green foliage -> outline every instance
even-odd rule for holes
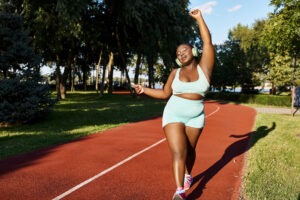
[[[268,49],[270,57],[270,62],[266,66],[269,72],[268,77],[271,82],[276,86],[291,85],[294,77],[299,76],[299,72],[297,70],[299,63],[293,63],[292,59],[299,59],[300,43],[300,27],[299,29],[300,17],[299,11],[300,9],[300,1],[271,1],[276,7],[276,12],[272,14],[267,22],[266,22],[262,36],[262,42]]]
[[[15,77],[18,73],[22,73],[25,67],[31,68],[34,64],[40,61],[38,56],[34,52],[32,47],[30,44],[30,38],[27,32],[24,30],[22,17],[17,14],[11,13],[0,12],[0,42],[1,46],[0,57],[0,75],[5,78],[10,77]]]
[[[48,86],[39,84],[35,81],[21,81],[18,79],[5,79],[0,81],[0,124],[4,125],[9,124],[27,123],[31,123],[44,117],[47,112],[54,106],[55,100],[51,99],[50,95],[50,91]]]
[[[240,41],[240,46],[242,50],[243,50],[245,54],[246,64],[248,68],[251,79],[255,84],[255,85],[259,85],[262,84],[258,81],[264,81],[262,80],[261,79],[262,75],[261,74],[265,73],[264,68],[263,68],[266,63],[269,59],[269,57],[268,52],[266,48],[260,41],[260,40],[265,22],[265,20],[258,20],[252,25],[251,29],[250,27],[239,24],[230,31],[230,33],[234,39]],[[256,77],[256,74],[260,74],[260,77]]]
[[[274,95],[256,94],[243,94],[239,93],[219,92],[211,92],[206,95],[206,98],[211,99],[217,100],[232,101],[238,103],[261,104],[260,105],[276,106],[289,107],[291,106],[291,97],[289,96],[278,96]]]
[[[218,51],[217,54],[218,59],[215,71],[212,78],[212,83],[218,82],[217,86],[223,85],[226,86],[235,86],[227,81],[237,81],[243,88],[245,83],[248,86],[262,85],[267,79],[272,83],[272,87],[284,87],[292,85],[293,79],[298,79],[299,75],[300,30],[299,26],[300,22],[300,1],[294,0],[273,0],[269,3],[275,7],[274,12],[269,14],[267,19],[257,21],[250,27],[239,24],[229,32],[229,40],[224,43],[224,49],[229,53],[223,54],[224,50]],[[222,64],[231,63],[226,60],[233,60],[236,58],[230,58],[230,53],[238,57],[242,57],[228,45],[230,41],[238,41],[239,47],[244,54],[245,66],[243,66],[242,71],[238,72],[237,65],[231,64],[228,68],[220,67]],[[247,78],[241,80],[239,76],[235,76],[235,73]]]
[[[292,59],[291,57],[287,55],[283,56],[280,54],[275,54],[271,53],[270,56],[271,60],[269,64],[266,65],[266,66],[269,70],[268,79],[272,81],[271,82],[277,86],[282,86],[291,85],[292,83],[294,69],[292,65]]]
[[[300,86],[300,79],[298,79],[294,81],[295,86]]]
[[[273,52],[277,52],[283,54],[288,53],[291,57],[294,56],[299,57],[300,47],[300,30],[299,26],[300,22],[300,16],[299,12],[300,8],[300,1],[296,0],[272,0],[271,3],[272,5],[276,6],[276,13],[272,14],[266,25],[264,30],[265,34],[264,35],[264,39],[269,49]]]
[[[72,1],[68,0],[49,1],[41,0],[24,0],[22,14],[28,28],[34,37],[34,42],[36,49],[43,57],[44,63],[50,63],[57,67],[54,75],[61,88],[56,92],[64,92],[69,74],[68,73],[80,76],[79,78],[85,83],[90,74],[90,69],[95,66],[95,62],[101,61],[100,66],[106,66],[108,62],[108,58],[111,53],[114,55],[113,65],[121,71],[126,72],[126,65],[131,56],[139,54],[146,58],[148,62],[150,79],[153,79],[153,75],[154,71],[153,66],[160,55],[169,68],[173,66],[174,60],[174,51],[179,41],[193,41],[197,40],[193,31],[193,20],[189,17],[187,9],[189,1],[163,1],[159,0],[151,1],[134,1],[130,0],[122,1],[115,0],[109,1],[79,0]],[[59,68],[64,69],[64,72],[60,72]],[[99,60],[100,52],[102,56]]]
[[[40,85],[38,82],[40,78],[39,70],[41,61],[38,55],[34,51],[28,32],[25,30],[22,16],[17,12],[20,7],[20,2],[16,1],[1,1],[0,4],[0,28],[0,42],[1,46],[0,57],[0,125],[3,125],[19,123],[29,123],[41,118],[53,105],[54,101],[50,99],[50,89],[45,85]]]
[[[87,3],[88,5],[89,0],[57,0],[56,9],[55,9],[58,13],[59,16],[63,18],[67,20],[65,21],[71,20],[78,21],[79,18],[80,20],[81,14],[81,13],[85,11],[86,9]]]
[[[216,50],[217,52],[217,59],[213,74],[212,75],[212,80],[211,84],[215,87],[233,86],[240,85],[251,84],[251,77],[250,72],[246,64],[245,53],[240,46],[240,41],[231,38],[222,45],[218,45]]]
[[[277,84],[279,81],[275,82],[274,77],[278,80],[284,80],[284,85],[283,81],[277,86],[284,86],[290,79],[287,81],[287,74],[282,72],[284,71],[286,66],[281,65],[281,69],[270,72],[270,59],[270,54],[267,48],[261,38],[266,22],[266,20],[258,20],[250,27],[239,24],[235,27],[229,32],[229,41],[237,41],[238,46],[237,46],[244,55],[242,59],[243,66],[238,71],[233,63],[231,68],[232,73],[236,72],[237,76],[232,80],[238,80],[239,85],[241,85],[244,93],[253,92],[254,86],[261,85],[267,80],[271,80],[273,84]],[[237,55],[233,55],[233,57],[241,57],[241,53],[237,54],[237,51],[229,50]],[[277,76],[272,76],[271,76],[273,72],[277,72]],[[221,63],[225,59],[221,56]],[[225,75],[221,70],[221,77]],[[228,77],[232,76],[232,74],[226,75],[225,76]],[[280,79],[278,75],[278,74],[280,74]],[[226,48],[227,50],[230,48]],[[228,83],[225,84],[229,85]],[[217,79],[220,80],[220,78]]]

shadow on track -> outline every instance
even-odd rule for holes
[[[228,146],[224,152],[224,153],[221,158],[217,161],[210,167],[203,172],[194,177],[194,184],[197,184],[196,188],[188,195],[188,199],[192,200],[195,199],[199,198],[201,196],[206,185],[218,172],[234,158],[246,152],[252,147],[256,144],[257,141],[263,138],[269,134],[267,133],[269,133],[274,130],[276,126],[275,122],[273,122],[271,129],[266,126],[262,126],[258,128],[256,129],[258,130],[242,135],[232,135],[229,137],[239,138],[243,138],[233,143],[229,146]]]

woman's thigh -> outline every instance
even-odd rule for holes
[[[165,135],[170,149],[173,153],[179,153],[186,152],[187,146],[187,136],[185,132],[186,130],[185,125],[182,123],[169,123],[171,124],[167,124],[164,128]]]
[[[199,138],[201,134],[203,129],[201,128],[197,128],[186,126],[185,129],[186,134],[188,141],[188,146],[194,149],[195,149]]]

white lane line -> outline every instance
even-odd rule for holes
[[[123,160],[109,168],[101,172],[94,176],[79,184],[65,192],[58,196],[52,199],[53,200],[59,200],[72,193],[82,187],[95,180],[118,167],[129,161],[143,153],[149,150],[158,145],[166,140],[166,138],[164,138],[142,150]],[[220,110],[220,109],[219,105],[216,110],[209,114],[204,117],[207,118],[211,116]]]
[[[136,153],[120,162],[105,170],[81,183],[74,187],[62,194],[54,198],[53,199],[53,200],[57,200],[61,199],[87,184],[102,176],[120,166],[136,157],[141,154],[147,151],[161,143],[165,141],[166,139],[164,138],[157,142],[142,150]]]
[[[211,116],[220,110],[220,108],[221,107],[217,106],[216,110],[209,114],[204,117],[207,118]]]

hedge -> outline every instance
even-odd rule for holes
[[[289,107],[291,106],[291,96],[281,96],[277,95],[261,94],[245,94],[239,93],[219,92],[209,92],[206,96],[207,99],[218,100],[231,101],[239,103],[243,103],[256,104],[272,106]]]

